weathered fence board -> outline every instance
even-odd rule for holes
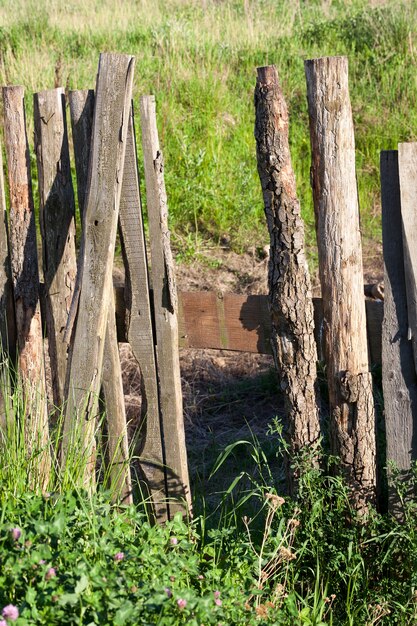
[[[400,143],[398,147],[398,161],[400,185],[401,207],[403,230],[403,241],[406,293],[407,293],[408,336],[411,341],[414,354],[415,367],[417,373],[417,212],[416,203],[417,181],[417,143]]]
[[[152,283],[154,296],[154,314],[156,333],[156,350],[159,379],[159,392],[164,441],[170,517],[178,510],[183,511],[186,505],[191,511],[191,498],[189,483],[184,427],[182,397],[178,346],[177,299],[173,263],[169,241],[167,202],[163,172],[163,164],[156,123],[155,100],[153,96],[145,96],[141,98],[140,105],[146,188],[150,238]]]
[[[271,332],[271,323],[267,295],[242,295],[205,291],[203,292],[178,292],[178,328],[180,348],[208,349],[238,351],[273,355],[269,340]],[[381,366],[381,332],[384,306],[382,301],[366,300],[366,311],[371,364]],[[119,342],[128,342],[125,319],[125,295],[123,286],[115,285],[116,317]],[[322,343],[323,312],[321,298],[313,298],[316,342],[319,349]]]
[[[160,410],[154,339],[153,334],[146,248],[144,235],[135,139],[133,109],[132,105],[129,121],[119,218],[119,228],[126,273],[125,291],[126,311],[125,317],[127,338],[135,358],[140,367],[142,378],[142,400],[139,443],[137,450],[146,482],[145,490],[148,490],[156,518],[162,520],[167,517],[167,504],[165,464],[160,416]]]
[[[30,478],[34,485],[39,484],[46,486],[49,478],[50,468],[49,439],[41,317],[39,298],[39,280],[34,209],[31,180],[29,151],[26,132],[24,101],[24,88],[18,87],[3,87],[5,144],[7,158],[10,201],[9,218],[10,222],[9,233],[11,268],[15,307],[19,379],[25,399],[26,409],[25,434],[29,457],[33,455],[33,471]]]
[[[132,483],[129,462],[129,448],[127,432],[125,404],[123,390],[122,375],[118,347],[115,314],[114,293],[111,289],[108,313],[103,362],[102,384],[106,407],[105,413],[107,422],[108,444],[109,474],[112,491],[115,499],[122,500],[125,504],[133,502]],[[85,212],[84,208],[88,183],[88,175],[94,108],[94,91],[70,91],[70,107],[77,181],[79,207],[81,219]]]
[[[383,151],[380,159],[382,214],[382,226],[384,261],[384,286],[385,290],[384,315],[382,330],[382,379],[384,398],[384,409],[386,433],[386,453],[387,461],[393,461],[400,470],[409,470],[411,461],[417,458],[417,443],[415,439],[413,414],[417,409],[417,377],[414,364],[412,344],[408,337],[409,328],[403,243],[398,155],[398,151]]]
[[[348,87],[348,65],[345,57],[326,57],[305,61],[312,155],[312,180],[319,258],[320,281],[322,289],[324,320],[323,326],[331,416],[330,430],[332,451],[340,457],[341,464],[354,488],[358,508],[366,507],[368,501],[376,501],[376,456],[375,423],[372,377],[369,371],[365,310],[363,294],[363,278],[358,200],[355,170],[355,143],[351,108]]]
[[[97,402],[101,378],[104,344],[112,280],[112,270],[124,161],[128,121],[132,90],[134,60],[130,55],[101,54],[97,82],[93,134],[94,139],[91,147],[87,196],[84,220],[84,240],[79,301],[68,380],[68,398],[64,432],[64,464],[70,441],[81,444],[80,454],[84,456],[85,468],[83,479],[87,485],[94,481],[95,457],[95,446],[94,431],[96,426]]]
[[[70,110],[71,124],[75,157],[75,164],[77,183],[77,196],[81,222],[83,217],[86,200],[86,195],[88,184],[88,170],[91,142],[91,135],[93,126],[94,104],[94,90],[74,90],[69,92],[68,97]]]
[[[35,148],[37,161],[40,204],[40,223],[42,238],[46,321],[52,378],[52,387],[55,406],[59,408],[63,403],[67,364],[68,340],[64,341],[64,335],[74,290],[76,274],[75,221],[75,204],[70,165],[65,109],[65,94],[62,88],[38,92],[34,96]]]
[[[269,277],[269,300],[272,324],[271,342],[281,387],[285,397],[287,414],[287,435],[290,445],[291,454],[297,453],[306,446],[318,442],[320,435],[317,389],[317,349],[314,337],[314,318],[311,285],[304,245],[304,226],[296,193],[295,177],[292,167],[288,136],[288,111],[275,66],[258,67],[255,94],[255,136],[257,147],[258,171],[263,192],[264,206],[270,238]],[[288,464],[287,472],[290,488],[293,480]]]

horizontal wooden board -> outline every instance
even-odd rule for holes
[[[179,344],[181,348],[209,349],[238,351],[262,354],[272,354],[270,346],[270,321],[267,295],[242,295],[205,291],[203,292],[179,292]],[[366,306],[369,352],[372,365],[381,365],[381,334],[384,306],[381,300],[366,300]],[[124,291],[124,284],[115,284],[116,318],[118,337],[119,342],[126,342]],[[323,358],[322,341],[322,302],[320,298],[313,298],[315,317],[315,332],[319,358]]]

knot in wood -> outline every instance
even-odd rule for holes
[[[348,403],[353,403],[358,401],[360,384],[359,381],[359,375],[355,375],[348,371],[345,372],[340,375],[339,387],[340,395],[342,400]]]

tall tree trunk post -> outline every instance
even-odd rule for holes
[[[285,395],[288,417],[288,437],[292,455],[305,447],[317,443],[320,435],[316,382],[317,349],[314,336],[314,315],[310,279],[304,247],[304,226],[296,193],[295,175],[292,168],[288,137],[288,113],[275,66],[259,67],[255,95],[256,120],[255,124],[258,170],[263,193],[265,211],[270,238],[269,281],[269,301],[272,320],[271,342],[282,389]]]
[[[369,369],[364,294],[358,198],[355,170],[355,148],[353,122],[348,87],[348,63],[345,57],[326,57],[305,62],[312,156],[312,180],[319,258],[319,267],[323,301],[323,325],[330,407],[330,432],[332,452],[337,455],[353,489],[358,510],[365,510],[368,502],[374,503],[376,495],[376,457],[375,418],[372,379]]]
[[[32,457],[31,485],[45,487],[49,479],[50,467],[49,435],[41,316],[39,297],[39,277],[34,209],[31,180],[29,149],[27,140],[24,103],[24,89],[20,87],[3,87],[3,94],[5,130],[5,141],[8,169],[8,176],[10,199],[10,228],[9,232],[11,261],[11,271],[15,304],[19,381],[21,385],[25,403],[25,437],[29,458]]]

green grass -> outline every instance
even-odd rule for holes
[[[380,213],[378,170],[379,150],[396,148],[398,142],[416,138],[416,115],[417,6],[416,2],[379,2],[363,0],[338,1],[310,0],[291,2],[284,0],[253,0],[215,2],[211,0],[139,0],[135,2],[40,0],[3,0],[0,7],[0,83],[22,83],[27,89],[28,117],[32,125],[32,92],[59,84],[72,88],[94,87],[99,52],[109,50],[133,53],[137,59],[135,90],[136,106],[140,94],[155,93],[157,101],[159,130],[166,161],[166,179],[174,237],[193,250],[208,238],[218,242],[226,235],[236,250],[267,240],[261,193],[256,168],[253,95],[256,66],[273,63],[277,65],[290,111],[291,146],[309,246],[314,242],[314,220],[309,182],[310,150],[303,59],[324,55],[348,55],[350,67],[350,89],[356,133],[358,182],[364,235],[373,240],[380,240]]]

